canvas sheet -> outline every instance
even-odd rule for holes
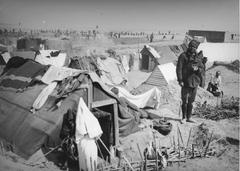
[[[170,83],[170,81],[178,80],[177,79],[176,70],[176,66],[172,63],[165,63],[167,64],[159,65],[158,66],[159,70],[161,71],[164,77],[168,84]]]
[[[48,142],[52,142],[54,147],[59,140],[60,142],[59,136],[63,115],[70,109],[77,108],[79,96],[83,96],[85,100],[86,98],[82,90],[78,90],[66,98],[58,109],[53,111],[47,111],[47,103],[38,111],[34,114],[29,111],[34,101],[40,93],[47,85],[41,85],[36,85],[26,90],[22,93],[16,93],[15,91],[7,90],[0,91],[0,137],[4,139],[13,144],[14,148],[19,155],[27,159],[39,149],[48,138]]]
[[[59,67],[65,66],[65,65],[67,58],[67,54],[65,53],[58,53],[60,54],[56,57],[51,57],[50,53],[53,52],[58,51],[56,50],[40,50],[40,54],[36,56],[35,61],[36,61],[44,65],[51,65]]]
[[[159,47],[155,46],[154,47],[159,54],[160,54],[161,58],[158,58],[157,60],[159,64],[163,64],[175,61],[176,59],[177,61],[177,57],[174,53],[170,48],[169,46],[163,46]]]
[[[126,55],[122,55],[121,58],[122,63],[124,70],[125,74],[127,74],[128,73],[130,68],[129,67],[129,62]]]
[[[53,82],[54,81],[61,81],[66,78],[70,76],[76,76],[80,74],[81,73],[85,72],[87,71],[80,70],[64,67],[62,67],[50,66],[48,70],[46,72],[41,79],[42,82],[46,84],[49,84]]]
[[[161,93],[159,89],[155,87],[142,94],[138,95],[133,95],[125,89],[121,87],[117,87],[119,90],[119,97],[124,97],[132,103],[136,105],[139,108],[149,107],[153,108],[158,109],[160,102]]]
[[[127,80],[123,67],[121,63],[115,59],[109,57],[103,60],[102,61],[99,57],[97,61],[100,69],[101,70],[103,75],[101,77],[102,80],[105,84],[110,85],[117,85],[121,84],[124,80]]]

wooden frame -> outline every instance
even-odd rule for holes
[[[119,145],[119,131],[118,114],[118,110],[117,101],[115,99],[111,98],[99,101],[93,101],[93,86],[91,81],[89,84],[82,85],[81,88],[86,88],[87,90],[88,98],[87,105],[90,110],[93,108],[95,108],[109,105],[113,105],[113,112],[114,122],[113,120],[114,126],[115,146]]]

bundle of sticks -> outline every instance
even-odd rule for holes
[[[239,118],[239,112],[233,109],[229,109],[223,106],[219,107],[209,106],[211,105],[202,106],[198,104],[196,108],[195,109],[194,114],[199,117],[201,118],[214,120],[218,121],[217,120],[233,118]]]

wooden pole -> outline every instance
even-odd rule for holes
[[[206,155],[207,151],[209,147],[209,145],[211,141],[213,133],[213,130],[210,136],[209,140],[204,153],[204,158]]]
[[[140,150],[140,147],[138,143],[137,144],[138,150],[142,161],[144,161],[142,154]]]
[[[188,140],[187,141],[186,148],[188,148],[190,138],[192,129],[192,128],[191,126],[189,133]]]

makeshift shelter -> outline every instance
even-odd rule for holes
[[[22,39],[17,40],[17,49],[20,50],[24,50],[28,51],[32,49],[37,50],[41,49],[40,48],[40,44],[44,43],[42,42],[44,41],[39,38],[24,38]]]
[[[35,58],[35,52],[33,51],[12,51],[14,52],[10,52],[10,56],[12,57],[17,56],[27,59],[31,59],[34,60]]]
[[[158,53],[153,47],[146,45],[145,45],[143,49],[142,49],[140,53],[141,53],[142,58],[141,63],[141,70],[147,71],[149,72],[153,71],[153,70],[157,64],[158,63],[157,60],[158,58],[162,58],[161,57]]]
[[[14,57],[9,60],[6,66],[8,66],[4,74],[0,76],[0,138],[5,140],[13,146],[13,151],[23,157],[28,158],[43,146],[43,144],[54,146],[59,145],[61,141],[60,134],[64,115],[68,113],[72,113],[77,112],[80,96],[91,112],[100,111],[105,112],[104,116],[96,115],[103,131],[101,138],[105,145],[109,148],[113,145],[118,145],[119,141],[119,136],[126,136],[139,130],[138,126],[139,122],[133,117],[126,106],[120,106],[118,97],[110,91],[108,87],[102,82],[100,77],[94,72],[90,73],[86,71],[63,67],[43,65],[32,60],[19,57]]]
[[[110,128],[104,130],[104,126],[109,123],[103,123],[103,130],[106,138],[103,140],[107,146],[117,144],[119,135],[118,132],[118,119],[117,102],[115,99],[113,94],[106,89],[103,89],[104,85],[99,82],[99,79],[95,73],[87,74],[83,71],[78,70],[80,75],[74,77],[84,77],[84,81],[74,89],[73,84],[69,90],[68,84],[76,81],[65,82],[72,78],[71,74],[61,82],[58,88],[63,89],[59,92],[57,88],[49,95],[47,100],[40,109],[35,111],[31,110],[33,103],[39,95],[48,85],[41,83],[34,83],[35,78],[36,80],[41,75],[46,75],[44,71],[48,70],[48,66],[42,65],[31,60],[27,60],[24,64],[17,68],[10,68],[5,74],[1,76],[0,89],[0,120],[1,124],[0,137],[4,139],[12,145],[15,152],[26,158],[30,157],[34,153],[48,140],[48,143],[53,145],[60,143],[59,134],[63,117],[63,115],[70,110],[74,110],[78,103],[79,97],[83,97],[84,101],[90,109],[96,108],[107,109],[112,115],[112,120],[114,127],[114,137],[110,138]],[[59,107],[52,109],[54,102],[59,95],[60,94],[64,93],[64,99]],[[51,78],[58,79],[55,77],[51,77],[51,73],[47,79]],[[72,72],[64,72],[64,74],[68,74]],[[110,142],[111,138],[115,142]],[[55,94],[57,90],[59,93]],[[109,106],[106,108],[102,106],[104,106]],[[70,67],[68,70],[71,71]]]
[[[169,47],[171,46],[151,46],[153,47],[148,46],[144,46],[144,47],[141,52],[142,56],[141,66],[141,70],[147,71],[149,72],[153,71],[156,66],[158,65],[165,64],[170,62],[174,62],[174,64],[177,60],[177,57],[173,50]],[[182,48],[177,46],[177,47],[179,51],[178,53],[183,52],[183,50]]]
[[[168,102],[168,101],[171,97],[171,93],[169,89],[169,83],[172,82],[176,81],[177,77],[176,76],[176,66],[172,63],[166,63],[168,64],[159,65],[158,64],[150,75],[146,80],[145,82],[144,82],[138,87],[136,89],[141,92],[145,92],[153,88],[153,87],[157,87],[161,92],[161,97],[160,104],[163,104]]]
[[[159,90],[165,89],[170,81],[176,80],[177,79],[176,74],[176,68],[174,64],[172,63],[166,63],[168,64],[159,65],[156,67],[148,78],[143,84],[146,84],[155,86],[159,88]]]
[[[201,30],[189,30],[188,33],[190,36],[194,38],[196,36],[201,36],[206,37],[207,42],[212,42],[217,43],[224,42],[225,38],[225,32],[223,31],[217,31]]]
[[[149,72],[153,70],[154,69],[157,62],[156,58],[160,58],[161,56],[157,53],[155,49],[147,45],[140,51],[142,52],[140,52],[142,57],[141,64],[141,70],[144,70]]]

